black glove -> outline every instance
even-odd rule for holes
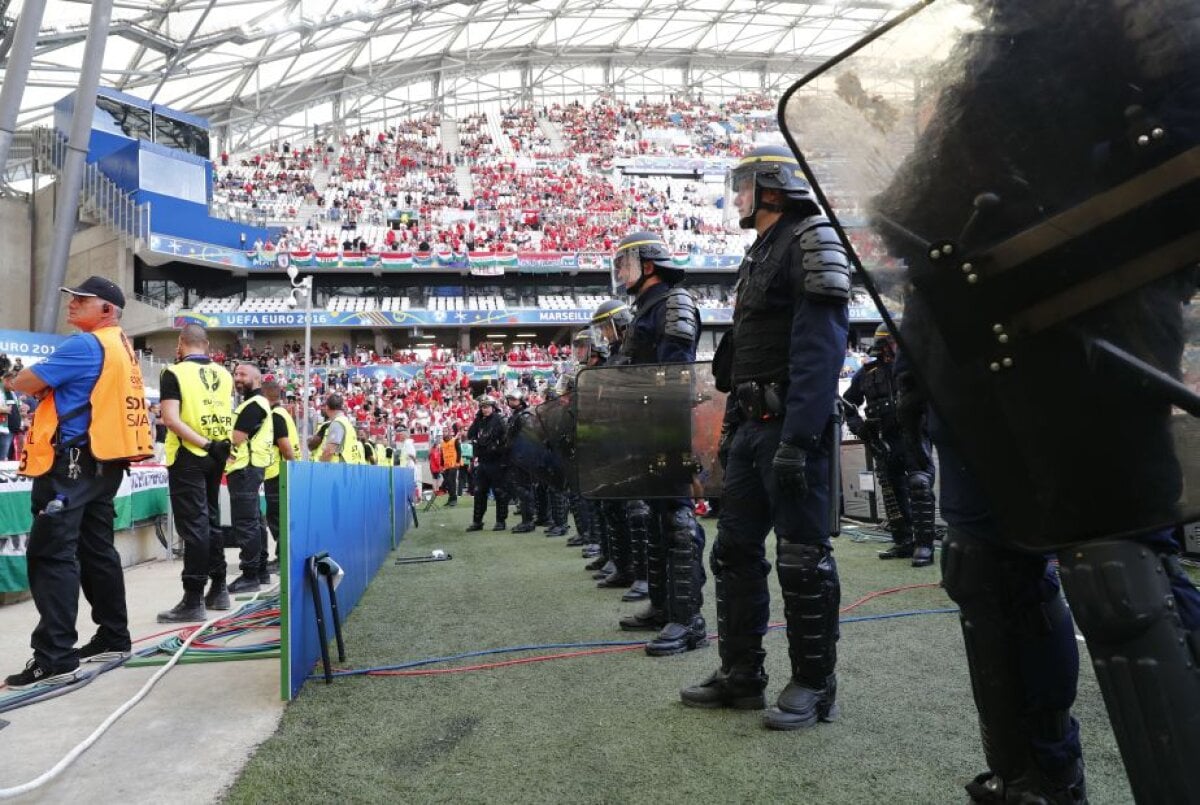
[[[776,450],[772,464],[778,486],[781,492],[793,494],[799,499],[807,497],[808,489],[805,473],[807,454],[802,448],[786,443],[781,443]]]
[[[730,449],[736,430],[736,426],[725,425],[722,429],[718,445],[718,450],[717,454],[719,463],[723,469],[727,467]]]
[[[226,440],[210,441],[207,450],[209,456],[223,466],[228,462],[232,447],[230,440]]]

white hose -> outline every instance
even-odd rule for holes
[[[15,787],[0,789],[0,800],[13,798],[31,792],[57,777],[86,751],[98,741],[108,729],[142,700],[166,673],[174,667],[195,639],[214,623],[232,616],[243,609],[259,597],[261,592],[255,594],[232,614],[222,613],[206,621],[185,640],[164,666],[156,672],[135,695],[118,708],[90,735],[73,748],[53,767],[35,779]]]

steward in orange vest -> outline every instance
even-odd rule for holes
[[[30,638],[34,656],[24,669],[4,680],[10,689],[19,690],[72,680],[81,660],[104,660],[127,656],[130,649],[122,565],[113,543],[114,501],[129,462],[153,456],[153,444],[141,373],[129,341],[118,325],[125,299],[119,286],[95,275],[76,287],[60,289],[70,295],[67,322],[83,332],[65,340],[50,357],[4,382],[10,390],[40,398],[19,471],[34,478],[30,500],[34,516],[26,555],[30,589],[41,619]],[[80,648],[76,648],[78,599],[80,587],[89,591],[93,621],[100,625],[96,634]]]

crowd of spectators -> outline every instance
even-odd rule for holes
[[[603,251],[633,226],[656,224],[679,251],[724,252],[740,250],[741,238],[723,231],[717,204],[721,189],[679,179],[650,182],[613,172],[614,158],[640,156],[735,158],[771,128],[771,99],[747,95],[718,105],[679,97],[666,103],[601,101],[532,108],[515,107],[494,115],[475,113],[456,122],[457,137],[449,137],[441,117],[428,116],[390,124],[377,131],[363,129],[297,149],[288,145],[232,160],[225,154],[214,196],[225,203],[269,209],[272,219],[288,225],[284,240],[267,248],[409,251]],[[459,187],[462,170],[470,176],[470,193]]]

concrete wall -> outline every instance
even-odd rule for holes
[[[30,207],[28,203],[9,199],[0,199],[0,241],[4,245],[0,252],[0,277],[3,281],[4,293],[0,295],[0,319],[8,329],[28,330],[31,320],[31,252]]]
[[[92,275],[103,276],[115,282],[131,297],[133,292],[134,268],[132,257],[119,238],[107,226],[85,222],[78,224],[71,244],[65,283],[69,286],[77,284]],[[34,201],[33,257],[30,298],[30,308],[35,310],[46,291],[55,293],[57,289],[49,289],[46,285],[51,247],[53,242],[54,208],[57,201],[58,183],[37,192]],[[67,332],[66,307],[60,300],[57,332]],[[133,315],[136,320],[139,311]]]

